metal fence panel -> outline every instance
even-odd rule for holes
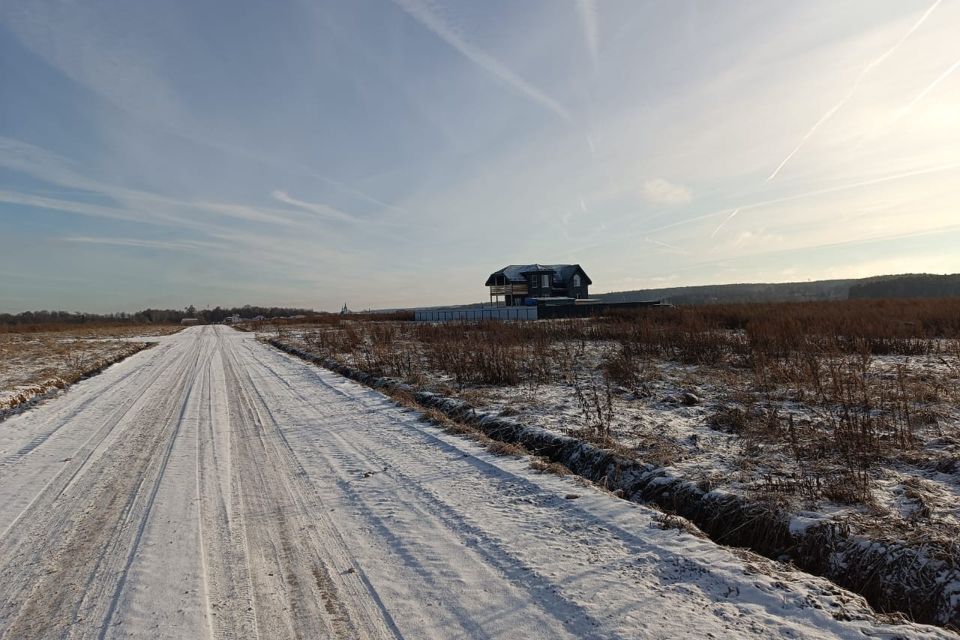
[[[481,308],[471,309],[432,309],[415,311],[415,320],[423,322],[437,322],[460,321],[505,320],[525,321],[538,319],[538,307],[531,306],[523,307],[509,307]]]

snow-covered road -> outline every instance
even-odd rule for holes
[[[58,398],[0,424],[0,638],[568,638],[948,636],[930,627],[881,624],[855,598],[825,582],[657,525],[653,512],[564,478],[536,473],[523,460],[492,456],[470,442],[427,425],[380,394],[260,344],[251,335],[220,327],[196,327],[159,340],[159,345],[78,384]]]

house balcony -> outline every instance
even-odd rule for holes
[[[511,296],[528,295],[528,284],[507,284],[505,285],[494,285],[489,287],[491,296]]]

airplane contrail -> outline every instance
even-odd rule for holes
[[[898,112],[897,116],[894,118],[893,123],[897,122],[942,81],[954,72],[960,67],[960,58],[932,82],[917,95],[914,99]]]
[[[819,128],[850,100],[863,80],[873,69],[879,65],[895,51],[921,26],[943,0],[935,0],[932,4],[902,37],[890,48],[863,68],[854,81],[846,95],[825,113],[807,132],[796,146],[780,163],[767,179],[768,182],[774,179],[783,168],[800,150]]]
[[[642,240],[650,244],[657,246],[680,253],[685,254],[688,252],[674,245],[648,237],[644,237]]]
[[[418,0],[394,0],[395,4],[423,27],[430,31],[474,64],[534,102],[539,104],[568,122],[574,122],[572,114],[560,103],[515,73],[488,53],[470,43],[427,5]]]
[[[711,238],[714,238],[720,230],[736,216],[740,212],[740,207],[733,209],[731,213],[717,226],[711,235]]]
[[[734,210],[739,213],[745,210],[754,209],[815,196],[838,192],[912,177],[960,169],[960,162],[955,162],[942,165],[920,169],[859,181],[852,183],[819,189],[743,205]],[[691,224],[705,220],[718,217],[727,213],[730,209],[726,209],[667,224],[651,229],[645,230],[644,234],[650,234]],[[728,214],[728,219],[732,217]]]

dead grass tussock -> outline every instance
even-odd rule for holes
[[[554,462],[542,457],[535,456],[530,459],[530,467],[539,472],[551,474],[559,476],[567,476],[571,475],[570,470],[560,463]]]
[[[487,439],[489,442],[483,442],[489,451],[497,455],[506,456],[519,457],[527,454],[526,449],[521,446],[516,444]]]
[[[675,514],[665,513],[657,513],[654,517],[655,524],[660,528],[666,530],[674,530],[681,531],[699,538],[704,539],[709,538],[699,528],[687,519]]]

